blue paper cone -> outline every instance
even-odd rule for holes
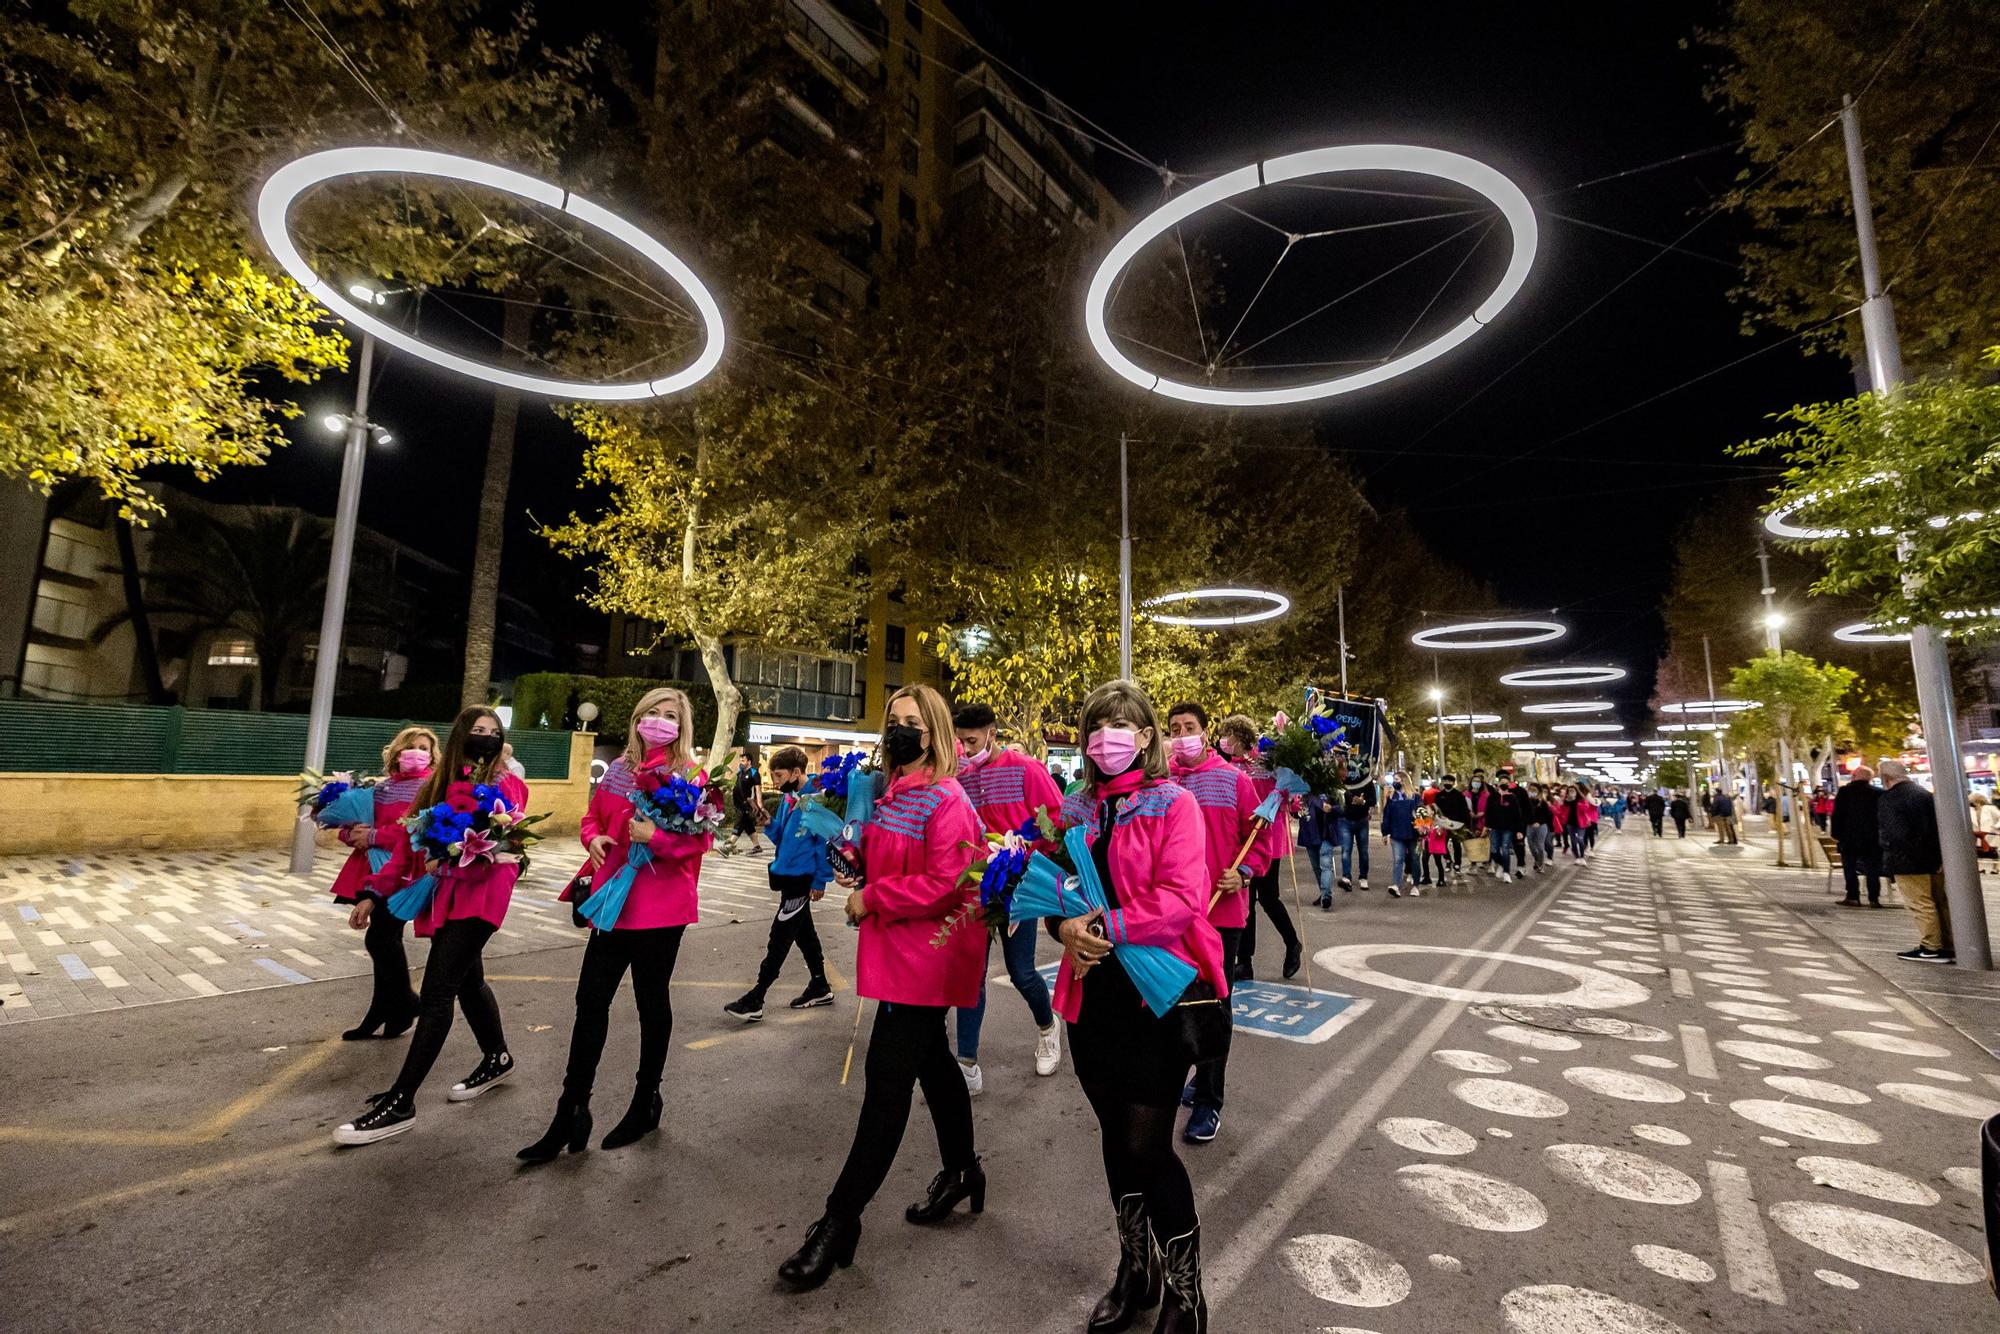
[[[315,815],[316,822],[323,827],[336,827],[354,824],[373,825],[375,817],[373,789],[354,787],[341,794]]]
[[[435,876],[427,873],[388,899],[387,906],[391,914],[404,921],[413,921],[428,909],[435,893],[437,883]]]

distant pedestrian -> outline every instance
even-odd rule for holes
[[[1524,813],[1526,821],[1525,840],[1528,855],[1532,860],[1532,870],[1538,874],[1546,873],[1553,856],[1550,840],[1552,813],[1545,786],[1537,782],[1525,790]]]
[[[1860,880],[1866,876],[1869,906],[1880,907],[1880,877],[1882,869],[1882,847],[1877,813],[1884,792],[1873,785],[1873,772],[1865,765],[1854,770],[1849,782],[1835,796],[1829,820],[1830,833],[1839,849],[1845,887],[1843,906],[1860,907]]]
[[[1898,760],[1884,760],[1880,768],[1885,788],[1877,808],[1883,869],[1916,919],[1920,935],[1920,945],[1897,956],[1902,959],[1936,963],[1955,963],[1955,955],[1948,904],[1944,896],[1941,852],[1933,793],[1909,779],[1906,766]]]
[[[1456,776],[1447,772],[1441,779],[1441,784],[1432,801],[1436,817],[1445,829],[1460,831],[1468,836],[1473,817],[1470,804],[1464,791],[1458,790]],[[1449,838],[1449,854],[1452,867],[1456,871],[1464,864],[1461,838]]]
[[[1739,843],[1735,798],[1729,792],[1718,790],[1713,798],[1710,807],[1710,814],[1715,826],[1717,844],[1735,845]]]
[[[1981,859],[2000,859],[2000,806],[1981,793],[1973,793],[1969,798],[1971,825],[1973,832],[1976,856]]]
[[[1266,860],[1265,869],[1251,880],[1252,910],[1247,914],[1235,964],[1237,973],[1247,979],[1253,977],[1257,929],[1255,908],[1261,908],[1277,931],[1284,946],[1282,976],[1288,979],[1299,973],[1303,959],[1303,943],[1285,905],[1279,887],[1280,866],[1288,859],[1291,851],[1289,819],[1280,818],[1271,822],[1257,842]],[[1248,715],[1234,713],[1218,724],[1217,749],[1249,779],[1260,803],[1276,788],[1276,775],[1259,759],[1257,726]]]
[[[762,851],[758,837],[758,831],[764,822],[761,775],[748,752],[738,752],[732,797],[736,813],[733,841],[746,833],[750,836],[750,852],[754,854]]]
[[[1691,816],[1691,808],[1689,800],[1685,792],[1677,791],[1669,805],[1669,812],[1677,830],[1677,837],[1685,839],[1687,826]]]
[[[1348,789],[1339,812],[1338,836],[1341,862],[1340,876],[1344,889],[1356,884],[1364,891],[1369,888],[1369,845],[1373,810],[1377,804],[1377,789],[1375,783],[1371,781]],[[1355,860],[1358,856],[1358,879],[1354,878]]]
[[[1331,891],[1334,874],[1333,846],[1330,835],[1337,827],[1340,818],[1331,798],[1318,794],[1309,794],[1303,800],[1297,816],[1297,845],[1307,853],[1318,892],[1315,906],[1328,911],[1332,906]]]
[[[1667,805],[1665,798],[1656,790],[1647,793],[1643,803],[1654,838],[1663,837],[1663,823]]]
[[[1424,878],[1419,862],[1418,833],[1415,822],[1415,815],[1420,806],[1418,799],[1410,794],[1400,774],[1392,779],[1389,795],[1382,805],[1381,831],[1392,850],[1392,877],[1389,891],[1392,897],[1399,897],[1406,882],[1412,896],[1418,895],[1418,882]]]
[[[751,990],[723,1007],[725,1013],[746,1023],[762,1020],[765,994],[776,981],[794,944],[810,971],[806,990],[788,1004],[795,1011],[832,1005],[833,998],[810,905],[821,901],[831,874],[825,840],[807,831],[800,817],[800,797],[805,788],[808,759],[803,749],[787,745],[771,756],[770,773],[780,796],[768,829],[774,854],[767,871],[770,887],[780,901],[770,929],[766,952]]]
[[[429,775],[441,745],[433,731],[413,725],[400,730],[383,751],[383,777],[370,789],[373,822],[343,826],[338,839],[352,850],[331,888],[336,901],[350,906],[348,925],[364,933],[364,945],[372,965],[374,985],[369,1008],[359,1025],[342,1033],[343,1040],[366,1040],[379,1028],[387,1039],[400,1036],[416,1020],[419,999],[412,988],[403,937],[406,923],[389,912],[386,899],[422,875],[422,866],[411,864],[406,878],[377,892],[367,887],[370,875],[388,862],[402,819]]]

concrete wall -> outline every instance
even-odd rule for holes
[[[289,847],[295,819],[295,776],[155,775],[0,773],[0,855],[176,849],[224,850]],[[553,855],[556,846],[574,841],[587,801],[594,735],[572,734],[566,780],[531,781],[529,811],[551,813],[539,826]],[[343,853],[327,851],[324,857],[330,873]]]

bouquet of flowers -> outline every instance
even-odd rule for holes
[[[857,751],[846,755],[822,759],[814,787],[801,796],[799,829],[826,840],[829,864],[837,875],[859,882],[863,879],[861,831],[873,811],[877,771],[862,768],[863,756]]]
[[[527,816],[512,808],[498,785],[457,781],[446,786],[444,800],[427,807],[414,808],[401,819],[413,851],[426,865],[439,864],[441,870],[470,868],[485,864],[526,863],[526,849],[542,836],[531,827],[546,818],[546,814]],[[427,909],[436,889],[436,873],[427,873],[389,899],[388,908],[397,917],[410,921]]]
[[[302,772],[296,800],[298,805],[309,808],[314,821],[323,827],[372,823],[374,816],[372,782],[357,780],[351,770],[322,774],[309,770]]]
[[[1030,818],[1017,829],[1001,834],[987,834],[986,857],[971,864],[961,879],[961,885],[977,883],[978,897],[967,901],[945,918],[930,941],[932,948],[941,948],[956,928],[976,921],[1000,940],[1019,926],[1009,915],[1014,892],[1029,869],[1034,842],[1044,836],[1037,818]],[[1046,819],[1046,808],[1039,808],[1038,816]]]
[[[657,768],[643,769],[637,776],[633,790],[627,794],[635,819],[643,818],[665,832],[695,835],[715,833],[726,820],[722,785],[710,774],[697,769],[687,776]],[[635,881],[638,870],[652,863],[654,855],[646,844],[634,841],[627,849],[623,866],[577,906],[576,914],[600,930],[612,929]]]

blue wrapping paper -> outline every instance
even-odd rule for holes
[[[373,788],[351,787],[314,814],[315,822],[324,827],[336,827],[348,825],[373,825],[375,817]]]
[[[405,921],[413,921],[427,910],[434,896],[437,885],[436,876],[427,873],[388,899],[387,907],[394,916]]]

